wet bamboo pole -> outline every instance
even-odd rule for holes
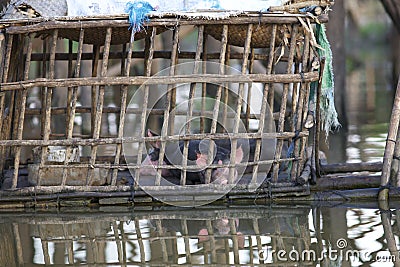
[[[182,219],[181,222],[182,234],[184,241],[185,252],[186,262],[187,263],[191,264],[192,263],[192,259],[190,251],[190,241],[188,229],[188,224],[186,219]]]
[[[397,87],[391,116],[390,120],[390,124],[387,138],[385,150],[383,158],[383,163],[381,181],[381,185],[382,189],[379,194],[379,201],[387,201],[389,196],[389,190],[388,185],[389,187],[390,172],[394,153],[396,144],[396,140],[397,138],[400,119],[400,76]]]
[[[207,220],[206,223],[206,227],[210,241],[211,259],[211,261],[212,263],[217,262],[216,244],[216,241],[214,231],[211,220]]]
[[[387,246],[390,253],[390,262],[392,262],[394,267],[400,267],[400,261],[399,254],[393,229],[392,228],[392,212],[387,206],[386,208],[388,209],[380,209],[380,212],[382,224],[384,231],[384,236],[386,240]]]
[[[139,219],[135,217],[134,221],[136,236],[137,234],[137,241],[139,245],[140,259],[141,263],[146,263],[145,244],[144,246],[143,238],[140,227],[140,223]]]

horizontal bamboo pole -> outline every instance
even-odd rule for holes
[[[363,162],[361,163],[346,163],[326,164],[320,165],[322,174],[336,173],[355,172],[369,171],[372,172],[378,172],[382,171],[383,162]]]
[[[67,165],[57,164],[59,165],[51,164],[47,164],[43,166],[46,168],[64,168],[68,169],[79,168],[89,168],[93,169],[93,168],[116,169],[124,168],[135,169],[145,168],[164,169],[176,169],[178,168],[182,170],[197,170],[200,168],[195,165],[190,165],[183,167],[179,164],[171,165],[142,165],[134,163],[125,163],[115,164],[107,163],[85,164],[71,164]],[[256,162],[249,162],[226,164],[211,164],[207,165],[207,169],[208,168],[243,167],[258,165],[263,165],[275,163],[281,163],[300,160],[300,158],[281,158],[283,159],[259,160]]]
[[[153,76],[150,78],[145,76],[123,77],[91,77],[79,78],[57,79],[38,78],[33,80],[29,80],[16,82],[2,83],[0,89],[3,91],[29,89],[35,87],[63,87],[86,86],[102,86],[125,85],[141,85],[145,83],[148,85],[194,83],[222,83],[229,82],[244,83],[253,82],[276,83],[285,83],[308,82],[317,81],[319,76],[317,72],[308,72],[301,74],[257,74],[227,75],[207,74],[163,76]]]
[[[320,179],[318,179],[316,185],[311,186],[311,190],[316,192],[316,191],[339,190],[359,189],[366,188],[378,188],[380,184],[380,175],[367,175],[361,176],[359,175],[357,176],[353,176],[329,177],[323,177]]]
[[[67,114],[67,107],[53,107],[51,110],[52,115],[62,115]],[[42,108],[26,108],[25,115],[42,115]],[[75,113],[91,113],[92,109],[91,107],[84,107],[80,106],[75,108]],[[164,109],[151,108],[147,109],[148,114],[155,115],[163,115]],[[118,107],[106,107],[103,109],[103,113],[120,113],[121,109]],[[125,114],[142,114],[144,110],[137,108],[127,108]],[[212,116],[212,111],[203,111],[205,112],[197,111],[193,111],[193,116]],[[181,116],[183,115],[187,116],[187,111],[175,111],[175,115]],[[227,118],[235,118],[236,114],[233,112],[227,112],[226,115]],[[260,119],[260,114],[250,114],[249,117],[251,119]],[[275,120],[279,118],[279,112],[272,113]],[[241,113],[241,119],[245,119],[246,115]],[[289,112],[284,115],[288,117]]]
[[[58,61],[77,60],[77,53],[57,53],[55,59]],[[31,61],[38,61],[49,60],[49,54],[37,53],[33,53],[32,56]],[[179,59],[194,59],[197,52],[179,51]],[[155,51],[153,58],[163,58],[170,59],[171,55],[171,51]],[[126,58],[126,54],[122,52],[110,52],[109,59],[117,59]],[[145,52],[141,51],[132,51],[132,58],[145,58]],[[269,55],[255,53],[253,58],[256,60],[267,60]],[[230,53],[229,55],[230,59],[243,59],[243,53]],[[94,58],[93,53],[82,53],[82,60],[93,60]],[[221,54],[217,53],[208,53],[207,56],[208,59],[219,59]],[[280,61],[287,61],[287,57],[284,56],[280,58]],[[103,59],[103,53],[99,53],[99,59]]]
[[[211,135],[209,134],[196,134],[185,136],[167,136],[163,138],[161,137],[133,137],[117,138],[81,139],[59,140],[46,140],[48,141],[40,140],[0,140],[0,146],[53,146],[58,145],[62,146],[81,145],[91,145],[95,144],[98,145],[115,144],[126,143],[158,141],[174,141],[197,140],[210,139],[214,140],[229,139],[253,139],[257,138],[270,139],[276,138],[281,139],[293,138],[297,134],[292,132],[284,132],[282,133],[238,133],[234,135],[216,134]],[[304,137],[308,136],[308,131],[303,131],[298,134],[299,137]]]
[[[100,198],[123,197],[132,197],[131,188],[127,186],[121,187],[115,187],[106,191],[104,187],[81,186],[81,188],[68,186],[63,188],[59,187],[46,187],[47,191],[42,187],[35,191],[35,188],[29,188],[19,189],[12,191],[0,191],[0,209],[9,209],[19,207],[25,207],[19,203],[24,201],[28,206],[30,202],[47,201],[80,198]],[[239,189],[239,192],[232,190],[228,196],[242,195],[242,198],[251,197],[257,201],[261,201],[276,205],[293,205],[293,200],[298,205],[330,205],[334,202],[338,203],[342,203],[346,206],[351,206],[352,201],[373,201],[369,206],[377,206],[376,199],[380,188],[369,188],[367,189],[341,190],[318,192],[311,192],[311,194],[306,196],[293,196],[281,197],[272,199],[268,198],[268,194],[258,191],[245,195]],[[391,188],[390,193],[392,200],[391,204],[395,205],[400,208],[400,203],[396,202],[400,200],[400,190],[396,188]],[[140,190],[134,192],[136,200],[140,201],[140,198],[148,196],[144,191]],[[168,216],[165,214],[160,214],[161,217]],[[210,209],[209,205],[202,208]],[[144,216],[149,216],[147,210]],[[153,200],[155,204],[158,200]],[[6,203],[4,208],[2,203]],[[201,206],[199,211],[201,214]]]
[[[184,196],[201,196],[203,200],[205,196],[222,196],[229,192],[229,195],[241,195],[249,197],[258,198],[263,194],[265,198],[270,194],[282,192],[297,192],[304,191],[306,187],[298,186],[283,187],[277,186],[266,188],[260,188],[250,191],[247,185],[237,185],[233,187],[228,185],[203,184],[192,186],[143,186],[144,192],[142,189],[133,191],[131,186],[40,186],[0,191],[0,202],[13,201],[23,201],[44,200],[68,198],[116,197],[131,197],[133,192],[135,197],[147,197],[149,192],[156,194],[160,197],[176,196],[176,190],[179,190],[179,195]]]
[[[316,1],[300,1],[297,3],[293,3],[285,5],[279,6],[273,6],[269,8],[269,11],[273,12],[282,11],[290,11],[303,8],[305,7],[314,6],[328,6],[330,5],[330,1],[326,0],[318,0]]]
[[[247,24],[287,24],[298,23],[299,25],[298,17],[307,18],[314,20],[313,17],[306,14],[297,14],[294,16],[286,14],[259,14],[256,16],[233,16],[226,19],[211,20],[205,19],[194,19],[181,17],[161,18],[153,18],[148,22],[144,22],[144,27],[149,26],[149,27],[162,26],[174,27],[177,25],[198,25]],[[38,20],[36,24],[31,24],[36,20],[28,20],[24,22],[28,25],[22,26],[20,25],[25,21],[14,21],[10,20],[7,24],[6,20],[1,25],[6,28],[6,33],[11,34],[17,34],[30,33],[42,31],[47,31],[53,29],[77,29],[117,27],[126,27],[128,32],[129,25],[127,16],[122,16],[120,21],[114,17],[109,20],[102,19],[94,20],[88,20],[78,19],[78,21],[68,20],[69,21],[55,20],[48,21]],[[327,16],[320,16],[318,20],[322,23],[327,22]]]

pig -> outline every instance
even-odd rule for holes
[[[199,168],[187,170],[186,175],[187,181],[191,183],[205,183],[207,162],[209,146],[209,140],[190,140],[188,146],[188,165],[196,166]],[[221,165],[230,163],[230,158],[231,154],[230,147],[227,149],[229,141],[215,141],[214,155],[212,164],[216,164]],[[142,165],[155,166],[159,165],[160,141],[151,142],[151,148],[148,154],[142,163]],[[215,168],[211,171],[211,182],[219,184],[227,184],[229,180],[229,168],[225,167]],[[179,151],[176,151],[175,156],[171,159],[165,156],[161,165],[173,165],[172,162],[176,165],[180,165],[182,161],[182,156],[184,148],[184,143],[182,140],[179,144]],[[161,176],[167,179],[170,178],[180,178],[181,174],[181,170],[177,169],[162,169]],[[140,175],[149,175],[154,176],[157,172],[155,168],[151,167],[142,167],[140,171]],[[235,163],[240,163],[243,158],[243,150],[241,145],[239,145],[236,150],[236,158]],[[157,136],[155,132],[148,130],[146,134],[150,137]],[[237,180],[238,173],[235,169],[233,182]],[[168,145],[166,149],[168,151]]]

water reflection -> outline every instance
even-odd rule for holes
[[[275,206],[261,207],[252,207],[203,209],[187,210],[166,208],[150,211],[133,210],[119,213],[115,213],[87,210],[83,213],[66,210],[62,213],[23,213],[3,214],[0,218],[0,266],[73,265],[122,266],[159,266],[175,264],[186,265],[238,265],[243,266],[263,264],[274,266],[384,266],[383,260],[398,260],[397,250],[399,243],[400,224],[397,219],[400,214],[399,210],[391,210],[381,211],[376,208],[367,208],[337,207],[333,208],[309,206]]]

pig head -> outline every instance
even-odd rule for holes
[[[209,146],[209,140],[190,140],[188,143],[188,154],[187,158],[188,166],[192,166],[194,165],[198,168],[191,169],[186,171],[186,177],[188,182],[195,183],[205,183]],[[159,166],[160,142],[156,141],[151,143],[151,148],[148,154],[142,163],[140,174],[143,175],[155,176],[157,173],[156,169],[151,166]],[[224,144],[230,141],[219,141],[218,139],[215,143],[212,165],[224,165],[230,163],[231,152],[230,147]],[[172,151],[172,153],[166,153],[162,162],[162,165],[181,165],[184,147],[184,143],[182,140],[179,144],[179,151]],[[219,184],[227,184],[229,181],[229,167],[219,167],[211,169],[211,182]],[[180,178],[182,172],[179,168],[173,169],[162,169],[161,175],[165,178]],[[243,150],[241,144],[232,152],[236,153],[235,163],[240,163],[243,158]],[[158,136],[155,132],[148,130],[147,135],[150,137]],[[236,168],[233,172],[234,178],[231,180],[236,182],[238,174]],[[166,156],[172,154],[175,154],[172,159]],[[171,150],[167,145],[166,151]]]

